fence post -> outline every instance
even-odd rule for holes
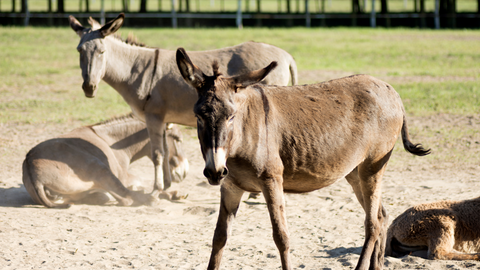
[[[28,4],[28,0],[22,0],[24,1],[25,15],[24,26],[28,26],[30,17],[30,14]]]
[[[172,8],[171,7],[171,12],[172,28],[177,28],[177,18],[175,8],[175,0],[171,0]]]
[[[104,1],[105,0],[101,0],[101,8],[100,19],[100,23],[101,25],[105,25],[105,19],[106,21],[105,16]]]
[[[376,26],[376,17],[375,4],[375,0],[371,0],[372,2],[372,8],[370,18],[370,24],[372,28],[375,28]]]
[[[236,17],[236,25],[238,29],[242,29],[243,28],[242,15],[242,11],[241,6],[242,0],[238,0],[237,12]]]
[[[305,10],[306,22],[306,26],[308,29],[311,25],[311,19],[309,9],[309,5],[308,0],[305,0]]]
[[[435,18],[434,19],[435,25],[435,29],[439,29],[440,27],[439,9],[439,0],[435,0],[435,10],[434,14]]]

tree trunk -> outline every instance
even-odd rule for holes
[[[141,0],[140,3],[140,7],[139,12],[143,13],[147,12],[147,0]]]
[[[352,12],[353,14],[357,14],[361,13],[360,0],[352,0]]]
[[[12,0],[12,12],[15,12],[16,6],[16,1],[14,0]]]
[[[387,0],[381,0],[381,13],[383,14],[387,14],[388,12],[388,5]]]
[[[456,0],[440,0],[440,5],[439,10],[440,16],[444,18],[447,23],[447,27],[454,28],[456,27]]]
[[[24,13],[27,11],[27,0],[21,0],[21,12]]]
[[[425,0],[419,0],[420,2],[420,16],[421,24],[421,28],[425,28],[426,27],[425,10]]]
[[[57,12],[60,13],[64,13],[65,11],[65,9],[64,0],[57,0]]]
[[[129,10],[128,5],[128,0],[122,0],[123,10],[124,12],[128,12],[128,8]]]

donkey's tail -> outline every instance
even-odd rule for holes
[[[68,208],[72,205],[68,204],[57,204],[51,201],[47,196],[43,184],[38,181],[33,181],[32,176],[30,170],[29,153],[25,159],[22,166],[23,174],[22,179],[25,187],[27,191],[35,202],[43,205],[49,208]]]
[[[291,81],[292,85],[297,85],[298,83],[298,75],[297,66],[295,61],[293,57],[291,57],[290,65],[289,66],[291,78]]]
[[[419,156],[423,156],[427,155],[431,153],[431,149],[426,149],[420,144],[413,144],[411,141],[408,131],[407,123],[405,114],[404,113],[403,120],[403,125],[401,131],[402,139],[405,150],[411,153],[412,154]]]

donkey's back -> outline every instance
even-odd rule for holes
[[[249,41],[238,45],[214,50],[204,51],[191,51],[189,54],[194,62],[198,63],[199,67],[207,69],[213,60],[219,61],[220,67],[220,71],[227,76],[241,74],[260,67],[267,65],[272,61],[277,61],[278,67],[261,82],[267,85],[287,85],[291,77],[291,85],[296,85],[298,81],[297,68],[296,63],[292,55],[280,48],[269,44],[257,42]],[[175,69],[177,69],[175,61],[171,61]]]

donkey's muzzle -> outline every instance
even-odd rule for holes
[[[84,93],[86,97],[91,98],[95,97],[97,85],[95,84],[88,83],[84,82],[82,85],[82,89],[84,90]]]
[[[205,168],[203,172],[205,176],[208,180],[211,185],[219,185],[224,178],[228,175],[228,170],[225,166],[218,171],[209,169],[210,168]]]

